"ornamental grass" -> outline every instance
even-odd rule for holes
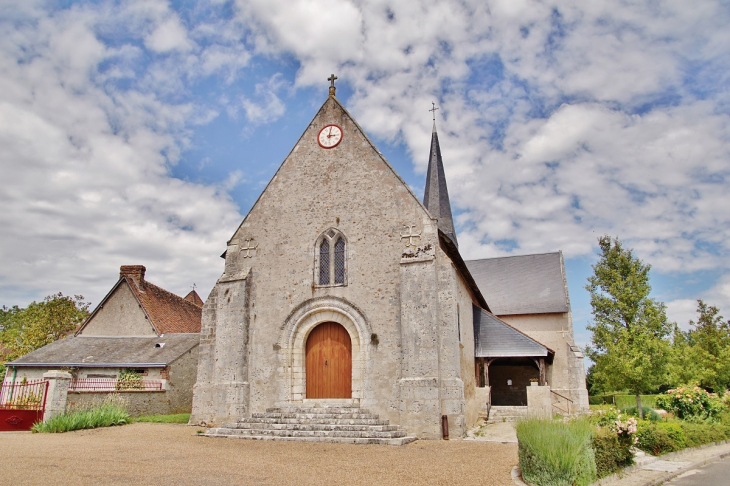
[[[543,486],[584,486],[596,480],[596,467],[592,445],[593,426],[586,420],[555,421],[548,419],[531,419],[517,423],[519,465],[525,480]]]
[[[111,395],[100,404],[93,406],[87,409],[82,409],[61,414],[45,422],[37,422],[32,428],[32,432],[37,433],[56,433],[126,424],[130,422],[130,416],[127,410],[127,406],[125,401],[114,395]]]

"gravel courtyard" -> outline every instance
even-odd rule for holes
[[[419,484],[511,485],[510,470],[517,462],[517,444],[470,441],[420,441],[401,447],[294,443],[205,438],[196,436],[198,428],[180,425],[138,423],[125,426],[57,434],[0,433],[0,479],[4,485],[43,484],[66,485],[94,484],[187,485],[269,484],[274,485],[387,485]]]

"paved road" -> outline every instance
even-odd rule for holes
[[[673,486],[711,486],[730,485],[730,456],[718,461],[701,467],[690,469],[665,484]]]
[[[0,485],[48,484],[57,485],[192,485],[215,486],[244,484],[267,485],[458,485],[505,486],[514,485],[510,475],[511,467],[517,464],[517,444],[459,440],[443,441],[418,441],[401,447],[311,443],[294,443],[196,437],[197,428],[181,425],[136,423],[130,425],[60,434],[0,433]]]

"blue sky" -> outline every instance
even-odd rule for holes
[[[122,264],[146,264],[149,280],[182,295],[195,283],[204,298],[222,270],[221,254],[226,242],[327,96],[327,76],[336,72],[339,98],[414,191],[422,195],[430,137],[432,101],[436,103],[440,139],[462,253],[467,258],[564,251],[578,343],[587,344],[590,310],[584,286],[594,260],[599,235],[616,235],[652,266],[654,296],[668,304],[669,316],[686,327],[699,297],[730,314],[730,220],[728,216],[730,161],[730,6],[727,2],[435,1],[385,2],[300,0],[67,2],[0,0],[0,202],[0,305],[24,304],[52,293],[83,294],[95,305],[112,285]]]

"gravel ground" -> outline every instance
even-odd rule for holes
[[[17,485],[32,484],[76,485],[91,484],[186,485],[268,484],[285,485],[343,485],[447,484],[512,485],[510,470],[517,462],[517,444],[459,440],[443,441],[418,441],[402,447],[236,440],[198,437],[194,426],[138,423],[125,426],[57,434],[0,433],[0,483]]]

